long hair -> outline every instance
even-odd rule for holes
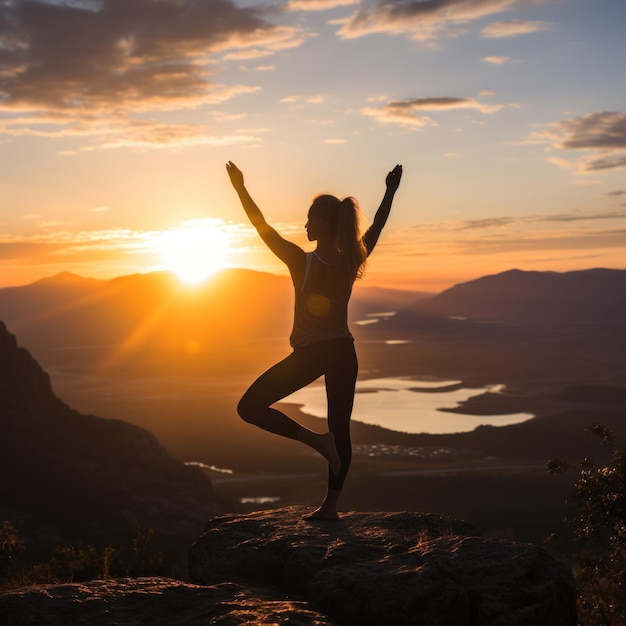
[[[315,197],[311,206],[311,211],[329,225],[334,233],[336,249],[343,253],[350,275],[354,279],[362,278],[367,258],[367,251],[361,235],[361,227],[362,215],[357,200],[352,197],[347,197],[340,200],[336,197],[328,194],[323,194]]]

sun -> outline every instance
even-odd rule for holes
[[[185,223],[182,227],[170,230],[161,234],[157,245],[162,261],[166,268],[174,273],[184,282],[188,284],[197,284],[205,280],[227,265],[230,249],[229,233],[212,221],[197,220]]]

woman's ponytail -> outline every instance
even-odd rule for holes
[[[364,272],[364,268],[367,257],[367,251],[361,237],[360,227],[361,213],[356,199],[351,197],[346,197],[340,203],[337,228],[337,248],[345,254],[350,274],[355,278],[361,278]]]

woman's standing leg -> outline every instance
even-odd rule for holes
[[[337,506],[343,485],[351,463],[352,451],[350,433],[350,421],[354,400],[355,387],[358,371],[358,364],[353,342],[349,339],[341,342],[334,342],[334,348],[328,356],[328,363],[325,373],[325,380],[327,397],[329,430],[334,434],[336,447],[341,463],[340,471],[335,473],[329,469],[327,494],[321,506],[305,519],[312,520],[327,520],[338,519]]]

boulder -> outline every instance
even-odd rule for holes
[[[306,603],[268,590],[247,588],[231,583],[223,583],[208,587],[166,578],[148,578],[101,580],[82,583],[32,586],[0,594],[0,612],[2,623],[12,626],[106,626],[122,625],[133,626],[144,624],[174,626],[181,625],[193,625],[236,626],[242,624],[268,626],[277,624],[331,626],[337,623],[311,608]]]
[[[223,515],[211,519],[202,534],[189,550],[189,572],[192,581],[198,584],[212,585],[226,580],[268,588],[305,598],[339,624],[366,626],[393,625],[458,626],[572,626],[576,624],[576,590],[571,571],[540,546],[483,538],[472,525],[430,514],[401,512],[387,513],[344,513],[337,522],[305,522],[301,516],[305,511],[297,506],[242,515]]]

